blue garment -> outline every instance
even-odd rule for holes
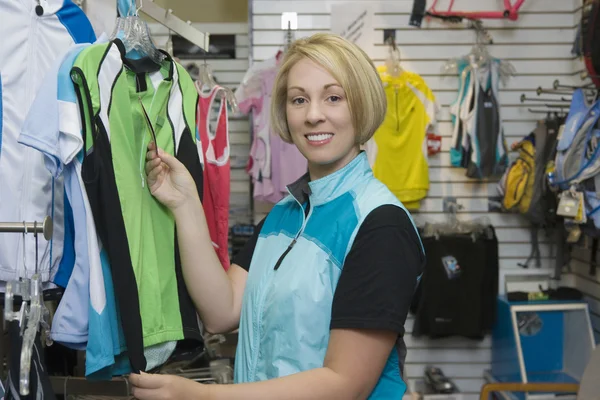
[[[584,205],[587,218],[592,220],[596,229],[600,229],[600,149],[596,144],[600,139],[600,129],[597,129],[597,123],[600,118],[600,100],[589,104],[582,89],[576,89],[573,94],[569,112],[565,122],[563,133],[557,144],[557,151],[555,159],[556,168],[555,169],[556,179],[554,183],[562,190],[566,191],[573,187],[582,189],[584,193]],[[593,181],[594,185],[586,184]]]
[[[254,250],[243,299],[235,364],[235,383],[267,380],[322,367],[329,340],[333,296],[344,265],[344,261],[364,220],[371,211],[380,206],[390,204],[401,208],[410,215],[399,200],[379,181],[373,176],[366,154],[362,152],[345,167],[326,177],[310,182],[306,176],[287,188],[291,194],[276,204],[265,220]],[[384,399],[401,398],[407,388],[401,374],[407,349],[401,340],[397,345],[391,352],[381,376],[369,399]],[[309,213],[305,216],[308,198],[310,204]]]

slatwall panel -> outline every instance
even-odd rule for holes
[[[468,54],[474,42],[474,32],[460,28],[443,26],[437,22],[425,23],[420,30],[407,25],[413,4],[413,0],[369,1],[374,9],[375,47],[370,57],[379,65],[383,63],[388,51],[383,42],[383,29],[396,29],[403,68],[422,75],[442,106],[440,132],[443,137],[443,152],[430,159],[430,191],[419,212],[414,214],[417,221],[443,221],[446,217],[443,212],[443,197],[454,196],[463,207],[458,217],[462,219],[476,218],[486,215],[497,229],[500,244],[501,290],[506,275],[550,273],[554,266],[549,241],[541,236],[543,264],[541,269],[523,270],[516,265],[530,253],[528,224],[518,216],[493,213],[488,213],[488,197],[496,194],[495,183],[471,181],[464,176],[464,170],[449,168],[449,153],[451,130],[448,106],[455,98],[458,88],[456,76],[441,76],[441,67],[450,58]],[[532,131],[539,115],[529,113],[519,99],[522,93],[535,96],[534,91],[539,85],[550,89],[555,78],[566,84],[577,84],[581,82],[575,73],[578,67],[570,52],[575,32],[577,0],[527,0],[518,22],[484,21],[494,41],[489,51],[495,56],[510,61],[519,73],[500,92],[505,130],[509,144]],[[489,367],[491,356],[489,338],[481,342],[458,339],[435,340],[419,339],[410,337],[413,321],[410,317],[406,325],[408,350],[406,374],[411,382],[422,377],[424,367],[430,363],[441,367],[448,376],[453,378],[467,399],[476,399],[483,381],[482,376],[483,370]],[[281,12],[298,12],[298,29],[295,33],[296,39],[320,31],[329,31],[331,22],[331,5],[341,0],[316,1],[300,0],[252,0],[252,56],[255,61],[269,59],[282,47],[283,35],[280,30]],[[455,10],[498,10],[502,2],[494,0],[455,0]],[[268,212],[271,205],[256,203],[256,222]],[[449,2],[440,1],[437,9],[444,9]]]
[[[250,223],[252,215],[250,209],[250,186],[248,176],[244,170],[247,163],[250,146],[250,134],[248,116],[230,115],[229,120],[229,127],[231,150],[231,163],[232,167],[231,178],[230,225],[237,223]],[[202,31],[212,34],[234,34],[236,46],[236,60],[208,60],[207,62],[210,66],[214,76],[221,85],[235,90],[242,80],[249,66],[249,50],[248,23],[225,23],[203,24],[197,23],[193,26]],[[168,38],[168,29],[161,25],[156,23],[150,23],[150,27],[152,35],[158,46],[163,47]],[[200,60],[191,60],[187,59],[180,62],[186,67],[190,64],[204,62]]]

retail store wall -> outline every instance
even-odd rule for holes
[[[569,275],[573,281],[573,285],[579,289],[584,295],[590,309],[590,316],[597,344],[600,345],[600,267],[596,270],[595,274],[590,274],[591,256],[591,240],[587,240],[587,244],[575,248],[572,252],[572,260],[570,264],[572,271]],[[596,255],[596,260],[600,260],[600,251]]]
[[[409,27],[408,21],[413,5],[413,0],[369,1],[374,12],[375,46],[370,55],[377,64],[383,63],[388,50],[383,44],[383,29],[395,29],[403,67],[422,75],[442,106],[440,132],[443,137],[443,152],[430,159],[430,189],[428,197],[415,217],[419,221],[444,220],[443,197],[454,196],[463,209],[458,216],[463,220],[487,215],[498,230],[502,289],[505,275],[550,273],[553,265],[551,250],[547,239],[541,248],[543,259],[542,269],[523,270],[516,264],[525,260],[530,252],[528,224],[519,216],[494,213],[488,214],[488,198],[496,195],[496,184],[492,182],[479,183],[465,178],[463,169],[450,168],[449,155],[451,128],[448,106],[457,96],[457,78],[441,76],[441,68],[448,59],[468,54],[474,42],[474,31],[445,27],[437,22],[425,23],[421,29]],[[508,60],[516,67],[517,76],[512,78],[506,87],[501,88],[500,98],[507,139],[511,143],[532,131],[539,114],[531,114],[519,100],[522,92],[534,97],[537,86],[551,88],[554,80],[559,79],[561,83],[580,84],[579,76],[575,74],[577,65],[570,53],[574,37],[579,0],[526,0],[517,22],[489,20],[484,22],[495,42],[488,50],[496,57]],[[440,366],[448,376],[453,378],[468,399],[475,399],[483,383],[482,372],[489,366],[491,355],[489,338],[481,342],[458,339],[438,340],[418,340],[410,336],[413,320],[409,319],[406,325],[408,352],[406,371],[409,381],[422,377],[424,367],[430,364]],[[281,12],[298,12],[298,29],[295,33],[296,39],[320,31],[329,31],[332,19],[331,5],[344,0],[315,1],[299,0],[252,0],[252,37],[251,50],[254,61],[272,58],[282,46],[284,36],[281,29]],[[456,0],[454,6],[456,10],[498,10],[501,3],[495,0]],[[270,209],[270,205],[257,203],[255,220],[259,221]],[[440,2],[438,9],[446,7],[448,2]]]
[[[250,204],[250,185],[248,176],[245,171],[250,149],[250,132],[248,118],[244,116],[236,116],[230,115],[229,122],[229,127],[231,150],[231,212],[230,225],[237,223],[251,223]],[[202,31],[215,35],[235,35],[235,59],[208,59],[207,63],[210,67],[217,82],[221,85],[235,90],[242,80],[249,66],[249,50],[248,23],[193,23],[194,27]],[[163,26],[156,23],[150,23],[151,34],[161,48],[167,42],[169,31]],[[182,59],[181,63],[186,67],[194,63],[203,63],[203,60],[193,59]]]

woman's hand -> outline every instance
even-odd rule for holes
[[[150,374],[142,373],[141,375],[135,374],[130,374],[129,381],[133,385],[132,394],[136,399],[141,400],[204,400],[209,398],[208,393],[208,388],[204,385],[188,379],[172,375]]]
[[[197,188],[194,181],[186,167],[177,159],[156,146],[154,142],[151,142],[148,147],[148,151],[146,157],[146,173],[148,177],[147,181],[152,195],[158,199],[161,203],[168,207],[173,211],[181,206],[191,199],[198,197]]]

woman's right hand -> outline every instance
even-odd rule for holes
[[[171,155],[156,147],[154,142],[149,143],[146,158],[146,168],[147,180],[151,194],[162,203],[173,211],[183,205],[190,200],[198,197],[197,187],[191,175],[185,166],[181,162]]]

